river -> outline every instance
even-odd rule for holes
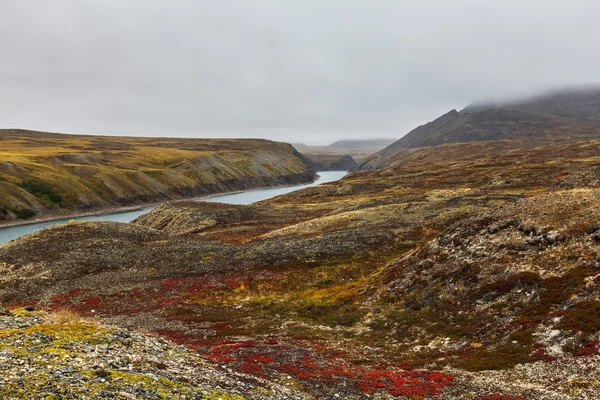
[[[149,206],[135,210],[123,212],[117,212],[88,216],[58,219],[54,220],[36,223],[0,228],[0,245],[9,241],[30,233],[38,231],[44,228],[60,224],[66,223],[72,220],[81,221],[110,221],[127,223],[151,210],[156,206]],[[243,192],[213,196],[197,199],[197,201],[229,203],[232,204],[249,204],[277,196],[304,188],[338,180],[348,173],[344,171],[326,171],[324,172],[319,172],[320,177],[314,182],[310,184],[264,189],[252,190]]]

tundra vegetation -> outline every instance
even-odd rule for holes
[[[152,335],[186,347],[193,355],[230,376],[250,376],[269,385],[276,398],[357,399],[424,398],[494,400],[597,398],[600,385],[600,130],[596,119],[580,120],[568,115],[551,116],[512,110],[452,112],[424,126],[364,161],[359,168],[339,181],[304,189],[248,206],[182,201],[167,202],[129,224],[93,222],[72,223],[37,232],[0,247],[0,304],[15,311],[25,306],[64,313],[57,320],[72,321],[66,310],[105,324]],[[121,369],[113,368],[104,380],[131,393]],[[27,193],[39,193],[51,203],[50,193],[31,184]],[[161,388],[151,389],[163,397],[175,397]],[[48,184],[66,203],[69,198]]]
[[[310,188],[251,205],[180,202],[168,202],[130,224],[92,222],[68,224],[36,233],[0,247],[1,303],[14,308],[30,304],[53,310],[67,309],[130,329],[142,329],[191,348],[209,361],[244,374],[250,374],[320,398],[421,397],[495,399],[546,398],[592,398],[599,388],[598,351],[600,320],[600,139],[523,143],[508,141],[467,143],[415,149],[394,167],[351,174],[340,181]]]

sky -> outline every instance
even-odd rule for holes
[[[454,108],[459,109],[474,101],[514,98],[562,86],[600,84],[600,0],[436,0],[51,0],[0,0],[0,127],[92,134],[181,137],[259,137],[288,142],[320,145],[343,139],[378,137],[398,138],[417,126],[423,124]]]

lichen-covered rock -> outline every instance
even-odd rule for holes
[[[15,311],[12,315],[0,315],[0,398],[5,399],[104,399],[204,399],[208,400],[279,399],[307,399],[302,393],[246,375],[212,365],[190,350],[155,336],[100,325],[94,322],[73,320],[59,323],[53,321],[52,316],[42,312]]]

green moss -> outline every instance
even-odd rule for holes
[[[53,347],[75,341],[80,342],[86,342],[92,344],[100,344],[107,343],[109,339],[107,336],[110,331],[100,328],[93,324],[82,323],[80,324],[68,324],[64,325],[54,324],[40,324],[25,328],[15,329],[0,330],[0,339],[12,336],[25,336],[24,346],[30,344],[26,338],[29,334],[40,333],[51,337],[55,340],[52,343]]]
[[[203,396],[207,400],[245,400],[245,397],[235,394],[231,394],[224,392],[220,390],[216,390],[212,389],[214,390],[210,390],[209,394]]]
[[[564,302],[581,289],[585,283],[585,279],[593,274],[593,271],[588,268],[573,268],[565,274],[557,277],[552,277],[545,279],[539,283],[542,289],[537,302],[533,302],[526,306],[521,313],[521,317],[523,321],[537,320],[541,318],[545,318],[554,306]]]

